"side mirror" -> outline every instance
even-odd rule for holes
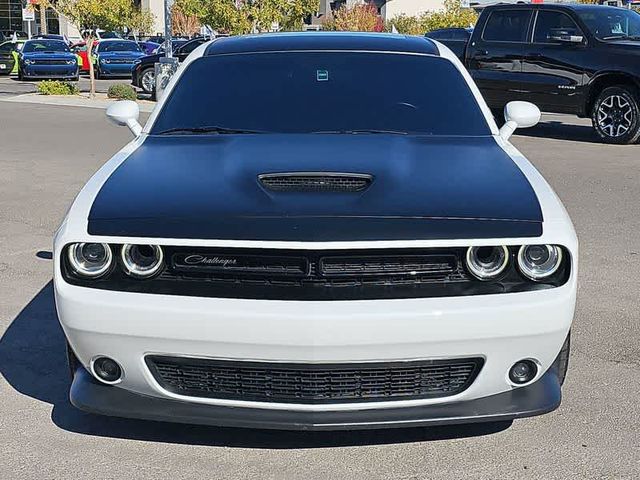
[[[500,128],[499,133],[504,140],[508,140],[513,133],[518,128],[528,128],[534,126],[539,122],[541,115],[539,108],[535,105],[531,103],[522,101],[512,101],[507,104],[504,109],[505,124]]]
[[[121,100],[123,101],[118,101],[110,105],[107,109],[106,114],[109,120],[115,124],[121,126],[127,126],[136,138],[142,131],[142,126],[138,123],[139,113],[139,107],[136,102],[129,100]]]

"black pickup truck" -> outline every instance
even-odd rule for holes
[[[481,14],[465,48],[460,48],[460,40],[435,39],[454,49],[470,72],[489,106],[498,113],[511,100],[524,100],[534,103],[543,111],[555,113],[566,113],[592,119],[594,129],[604,142],[618,144],[636,143],[640,137],[640,14],[628,9],[596,5],[564,4],[504,5],[486,7]]]

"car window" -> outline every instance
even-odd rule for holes
[[[4,44],[0,45],[0,52],[5,53],[12,52],[10,51],[14,50],[14,47],[12,43],[2,43]]]
[[[439,40],[444,38],[444,32],[442,31],[436,31],[432,32],[429,32],[425,35],[429,38]]]
[[[379,131],[425,135],[458,135],[471,136],[490,135],[490,130],[477,102],[464,78],[451,62],[440,57],[366,52],[306,52],[257,53],[201,57],[188,66],[160,112],[152,130],[154,134],[177,128],[201,128],[213,126],[271,133],[336,133],[348,131]]]
[[[482,39],[486,41],[515,42],[525,42],[531,14],[531,10],[517,9],[519,10],[498,10],[491,13],[483,31]]]
[[[640,39],[640,14],[632,10],[610,7],[601,6],[596,9],[581,10],[578,14],[580,18],[597,38],[603,40],[612,40],[624,38]]]
[[[189,54],[199,46],[205,41],[203,41],[197,40],[199,41],[193,41],[183,45],[180,48],[180,53],[183,54]]]
[[[565,13],[556,11],[539,11],[535,24],[534,43],[555,43],[559,38],[571,36],[582,36],[582,32],[575,22]]]
[[[24,53],[39,52],[68,52],[70,51],[68,47],[65,42],[58,40],[51,40],[44,39],[40,40],[33,40],[26,42],[23,48]]]
[[[109,41],[107,42],[101,42],[98,47],[97,51],[101,53],[108,52],[119,52],[123,51],[128,52],[141,52],[140,47],[135,42],[131,41]]]

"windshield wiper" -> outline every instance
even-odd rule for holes
[[[388,134],[403,135],[407,135],[408,133],[404,131],[393,130],[377,129],[349,129],[345,130],[341,130],[319,131],[315,131],[311,133],[318,134]]]
[[[228,128],[219,126],[205,126],[203,127],[178,127],[165,130],[158,133],[158,135],[171,134],[195,135],[202,134],[260,134],[265,132],[253,130]]]

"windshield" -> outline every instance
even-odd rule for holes
[[[632,10],[610,7],[599,7],[597,8],[579,11],[579,16],[597,38],[603,40],[612,40],[624,38],[640,39],[640,14]]]
[[[220,133],[262,132],[267,133],[387,133],[433,135],[460,135],[469,136],[490,135],[490,131],[478,104],[461,74],[452,63],[439,57],[401,54],[338,52],[305,52],[259,53],[203,57],[191,63],[182,76],[158,116],[151,133],[155,134],[180,129],[190,129]]]
[[[23,49],[23,53],[38,52],[69,52],[69,49],[65,42],[58,40],[49,40],[43,39],[41,40],[34,40],[26,42]]]
[[[141,52],[140,47],[135,42],[131,41],[110,41],[106,42],[99,43],[98,50],[100,52],[119,52],[123,51],[130,52]]]

